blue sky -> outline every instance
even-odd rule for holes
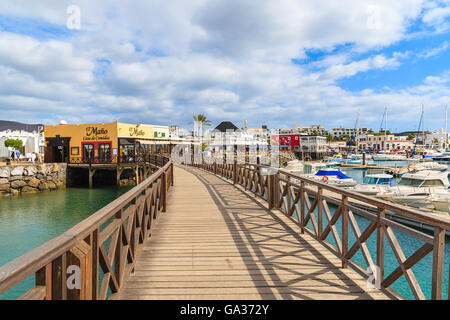
[[[16,1],[4,0],[0,4],[0,119],[53,124],[65,119],[69,123],[118,121],[187,126],[194,114],[203,113],[216,124],[225,120],[233,121],[240,128],[247,119],[251,128],[266,124],[271,128],[320,123],[326,127],[354,126],[357,110],[361,113],[361,125],[378,130],[384,109],[388,107],[388,127],[395,131],[416,130],[423,102],[425,106],[425,128],[435,131],[444,125],[444,105],[450,103],[450,0],[400,0],[395,2],[384,0],[338,1],[316,0],[312,1],[267,0],[262,3],[254,0],[132,1],[123,4],[107,0],[95,3],[84,0],[78,0],[80,30],[67,28],[67,21],[72,18],[71,1]]]

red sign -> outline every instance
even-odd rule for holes
[[[293,150],[295,146],[296,147],[300,147],[300,135],[298,134],[283,134],[281,135],[272,135],[271,138],[272,143],[277,144],[281,147],[288,147]]]

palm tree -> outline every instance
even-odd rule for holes
[[[198,114],[196,117],[194,114],[193,118],[196,123],[197,123],[198,134],[200,137],[200,132],[203,131],[203,126],[211,126],[211,121],[209,120],[207,120],[206,116],[202,114]]]

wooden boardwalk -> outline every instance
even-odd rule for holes
[[[276,210],[267,211],[267,204],[224,179],[199,169],[184,166],[174,168],[175,183],[169,194],[167,213],[163,213],[153,230],[152,236],[144,245],[134,271],[127,279],[115,299],[193,299],[386,299],[385,295],[376,290],[370,290],[361,276],[349,268],[341,269],[341,261],[311,236],[299,234],[299,229],[295,222]]]

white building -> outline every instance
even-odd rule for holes
[[[11,150],[14,148],[9,148],[5,146],[5,141],[9,139],[18,139],[23,141],[23,147],[19,149],[21,157],[26,158],[31,158],[31,155],[33,152],[42,154],[43,156],[45,143],[44,134],[44,127],[41,125],[28,125],[10,121],[0,121],[0,158],[8,158]]]
[[[448,139],[448,134],[445,133],[444,129],[440,129],[439,132],[426,133],[425,136],[425,147],[428,148],[435,148],[433,147],[441,148],[445,148],[445,145],[448,145],[448,140],[446,144],[446,140]],[[419,134],[419,141],[422,141],[422,134]]]
[[[347,135],[351,137],[356,135],[356,128],[341,127],[339,128],[333,128],[329,130],[329,132],[334,138],[338,138],[344,135]],[[362,135],[367,134],[368,130],[368,128],[366,127],[362,127],[358,128],[358,135]]]
[[[414,141],[407,140],[407,136],[381,135],[366,134],[358,136],[358,148],[364,150],[380,151],[383,150],[387,151],[402,150],[412,150],[414,146]]]
[[[326,129],[322,126],[321,125],[301,126],[295,124],[290,128],[284,128],[274,129],[276,134],[293,134],[314,135],[322,135],[326,136],[328,133]]]
[[[328,148],[327,144],[326,137],[322,136],[310,136],[304,135],[306,136],[300,136],[300,149],[305,152],[318,154],[327,152]]]

